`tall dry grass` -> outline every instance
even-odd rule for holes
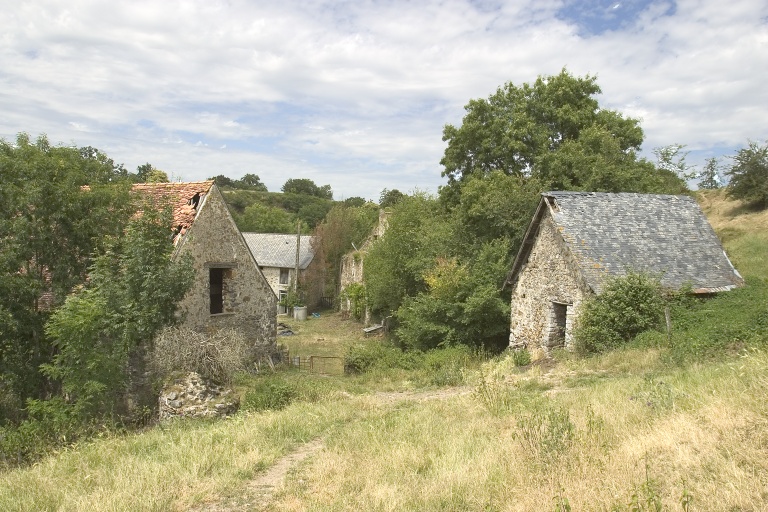
[[[555,510],[557,498],[566,500],[573,510],[635,510],[651,510],[650,505],[660,503],[664,510],[683,510],[686,502],[695,510],[762,510],[768,507],[768,427],[767,391],[768,357],[763,353],[751,353],[735,363],[693,368],[653,376],[619,375],[573,387],[564,386],[568,375],[547,384],[551,388],[544,393],[522,380],[525,374],[492,384],[514,397],[497,408],[487,406],[479,395],[424,402],[411,402],[347,426],[327,442],[327,448],[303,471],[292,478],[271,510]]]

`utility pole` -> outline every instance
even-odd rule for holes
[[[295,272],[294,276],[293,289],[294,293],[297,293],[298,281],[299,277],[300,255],[301,228],[301,220],[297,220],[297,232],[296,245],[295,268]]]

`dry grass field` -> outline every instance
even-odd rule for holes
[[[701,195],[702,205],[752,290],[707,304],[683,334],[693,343],[722,323],[729,338],[717,355],[680,361],[671,357],[672,348],[654,341],[588,359],[558,352],[551,360],[534,353],[531,365],[517,367],[510,355],[465,364],[447,381],[428,379],[430,365],[331,378],[284,369],[273,375],[243,378],[237,385],[244,393],[265,378],[293,388],[292,401],[280,410],[247,410],[220,422],[175,422],[130,435],[107,437],[72,447],[30,467],[0,472],[0,510],[271,511],[568,511],[755,511],[768,510],[768,372],[767,333],[738,312],[768,307],[768,303],[739,306],[738,301],[766,297],[768,286],[768,214],[749,211],[716,193]],[[384,343],[383,339],[363,340],[360,326],[330,313],[295,326],[296,336],[281,338],[296,355],[343,354],[352,346]]]

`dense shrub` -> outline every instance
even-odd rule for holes
[[[463,345],[434,349],[424,352],[417,350],[402,350],[394,346],[376,342],[355,345],[349,349],[345,357],[345,371],[349,373],[360,374],[368,372],[405,371],[411,372],[410,378],[421,385],[448,386],[461,385],[464,381],[464,374],[466,369],[475,365],[483,358],[484,353]]]
[[[422,360],[423,356],[420,352],[412,351],[404,351],[392,345],[376,341],[354,345],[349,348],[344,358],[345,373],[358,374],[376,370],[396,368],[410,370],[417,369],[423,364]]]
[[[350,312],[353,317],[358,320],[362,320],[365,315],[367,307],[367,296],[365,286],[361,283],[351,283],[341,291],[340,300],[344,302],[349,301]],[[359,257],[356,253],[354,257]]]
[[[15,466],[35,461],[61,447],[90,436],[97,432],[102,432],[114,428],[117,424],[106,421],[86,420],[82,410],[86,405],[79,402],[72,404],[59,397],[46,400],[28,400],[26,410],[28,417],[16,426],[0,427],[0,468]]]
[[[574,340],[577,351],[584,353],[603,352],[616,348],[626,343],[642,332],[659,326],[663,318],[665,299],[659,279],[646,274],[631,272],[625,276],[612,279],[606,283],[601,294],[585,302],[574,332]]]

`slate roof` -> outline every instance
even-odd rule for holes
[[[696,201],[690,196],[627,193],[553,192],[545,192],[508,278],[508,284],[515,280],[530,253],[539,224],[548,211],[565,243],[578,265],[585,283],[597,294],[606,276],[622,276],[629,270],[646,272],[660,276],[662,285],[675,289],[691,284],[694,293],[709,293],[728,290],[743,285],[743,280],[726,255],[719,240]]]
[[[296,235],[286,234],[243,233],[244,238],[254,257],[260,267],[296,268]],[[299,267],[302,271],[307,268],[314,256],[311,246],[311,235],[302,235],[300,239],[299,260]]]

